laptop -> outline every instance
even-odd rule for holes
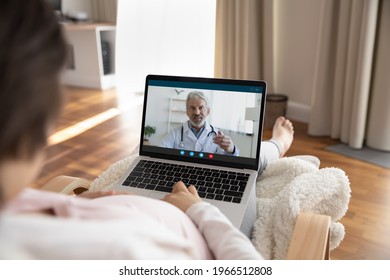
[[[163,197],[172,190],[173,184],[181,179],[187,186],[194,185],[202,199],[218,207],[237,228],[243,228],[243,220],[250,207],[256,214],[255,197],[255,187],[259,163],[266,95],[266,83],[261,81],[174,76],[158,75],[146,76],[139,155],[116,185],[115,189],[159,199]],[[194,134],[189,128],[186,101],[187,95],[192,92],[201,92],[207,101],[210,110],[206,119],[207,128],[196,139]],[[212,144],[213,139],[219,131],[230,137],[234,146],[233,153],[220,149]],[[191,137],[198,141],[197,145],[191,147],[184,145],[186,137]],[[171,146],[167,145],[167,138],[172,142]],[[213,148],[204,148],[208,145]]]

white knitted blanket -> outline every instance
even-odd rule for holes
[[[293,157],[289,158],[283,158],[268,165],[266,169],[260,177],[256,187],[257,195],[257,201],[258,217],[255,223],[252,240],[255,246],[262,254],[267,259],[286,259],[288,248],[292,235],[297,216],[301,212],[309,212],[319,214],[328,215],[331,217],[330,240],[330,249],[332,250],[339,246],[344,237],[345,233],[344,227],[339,221],[345,214],[348,208],[351,190],[348,178],[344,172],[338,168],[325,168],[319,169],[312,164],[296,158]]]
[[[314,165],[306,161],[292,157],[278,160],[269,164],[258,180],[256,188],[258,216],[254,226],[252,241],[264,258],[269,259],[285,259],[298,213],[304,211],[331,216],[331,250],[336,248],[344,238],[345,233],[343,225],[338,222],[345,214],[347,210],[351,192],[348,178],[342,170],[337,168],[327,168],[319,169]],[[135,153],[117,162],[110,167],[91,183],[90,191],[99,190],[108,190],[116,183],[136,156]]]

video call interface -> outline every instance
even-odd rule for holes
[[[219,165],[234,166],[241,164],[248,166],[257,165],[259,152],[258,145],[261,138],[260,124],[262,120],[260,116],[264,106],[265,87],[255,83],[239,84],[220,83],[222,79],[217,83],[210,79],[204,82],[192,81],[149,79],[145,92],[144,114],[142,129],[141,154],[185,161],[190,160],[196,162]],[[201,99],[203,104],[209,109],[201,113],[199,109],[193,112],[187,108],[187,96],[193,92],[200,92],[202,97],[195,95],[197,99]],[[234,152],[228,152],[213,141],[217,134],[222,134],[229,138],[234,148]],[[204,131],[190,130],[192,117],[203,122]],[[152,127],[154,131],[148,134],[148,127]]]

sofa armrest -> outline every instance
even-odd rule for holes
[[[330,237],[330,226],[331,220],[329,216],[310,213],[300,213],[298,216],[291,241],[288,252],[287,259],[296,260],[319,260],[330,259],[329,247]]]
[[[45,184],[41,189],[43,190],[73,195],[76,194],[76,195],[88,190],[91,182],[87,180],[75,177],[68,176],[64,175],[59,176],[55,177]]]

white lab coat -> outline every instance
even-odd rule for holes
[[[239,156],[239,149],[235,146],[234,154],[227,153],[223,149],[213,142],[214,135],[216,134],[212,133],[212,128],[208,122],[205,123],[205,128],[199,138],[198,140],[191,130],[189,125],[189,121],[186,121],[183,126],[177,127],[168,132],[167,136],[162,139],[160,147],[162,147],[178,149],[209,153],[220,154],[232,155]],[[214,127],[214,130],[217,135],[220,130]],[[183,127],[183,138],[181,135]],[[184,144],[181,146],[180,144]]]

